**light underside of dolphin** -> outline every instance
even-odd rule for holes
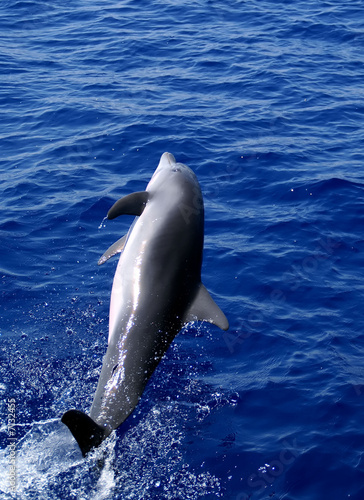
[[[108,220],[124,214],[137,216],[128,233],[110,247],[99,260],[100,265],[117,253],[121,253],[112,288],[110,307],[108,349],[105,355],[98,384],[89,416],[78,410],[70,410],[63,415],[62,420],[69,428],[77,441],[84,456],[94,447],[98,446],[109,434],[126,420],[138,403],[147,382],[178,332],[190,321],[209,321],[224,330],[228,329],[228,321],[201,281],[201,273],[204,227],[204,212],[202,194],[195,174],[186,166],[177,162],[172,154],[165,152],[145,191],[129,194],[115,203],[108,213]]]

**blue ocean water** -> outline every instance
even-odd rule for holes
[[[363,317],[364,187],[364,6],[362,1],[179,0],[77,0],[71,3],[41,0],[2,0],[0,7],[1,212],[0,415],[0,498],[43,499],[261,499],[308,500],[364,498],[364,321]],[[117,259],[99,267],[96,262],[108,246],[126,232],[133,219],[125,217],[109,223],[102,220],[115,200],[133,191],[144,190],[164,150],[195,170],[203,191],[206,217],[203,281],[230,320],[230,330],[225,333],[208,324],[191,324],[180,333],[154,374],[132,419],[103,444],[104,464],[100,468],[98,452],[84,460],[59,417],[70,408],[90,409],[107,342],[109,296]]]

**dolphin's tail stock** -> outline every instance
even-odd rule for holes
[[[90,417],[84,413],[78,410],[73,409],[68,411],[62,416],[61,420],[70,430],[77,442],[81,450],[83,456],[85,457],[88,452],[94,447],[98,447],[106,436],[103,428],[100,426]]]

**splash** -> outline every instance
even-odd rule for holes
[[[65,426],[57,419],[34,423],[31,428],[19,441],[16,448],[16,492],[11,492],[8,482],[8,448],[0,450],[0,498],[32,500],[48,500],[56,498],[75,498],[97,500],[144,500],[178,498],[189,500],[196,500],[205,496],[221,497],[221,488],[219,479],[206,470],[195,471],[185,460],[183,452],[184,434],[177,423],[177,416],[180,412],[178,404],[171,401],[162,407],[153,407],[139,422],[136,426],[129,429],[123,437],[114,433],[84,459],[74,439]]]
[[[20,498],[27,500],[49,500],[53,498],[92,498],[103,499],[110,498],[115,482],[111,465],[114,459],[113,450],[115,443],[115,438],[110,440],[84,460],[76,443],[66,427],[57,418],[41,422],[35,423],[25,436],[16,444],[16,490],[11,492],[7,472],[9,447],[0,451],[0,498]]]

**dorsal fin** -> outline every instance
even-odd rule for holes
[[[81,450],[83,457],[94,447],[98,447],[106,436],[105,435],[104,429],[95,422],[86,414],[78,410],[73,409],[68,411],[62,416],[61,420],[70,430],[77,442]]]
[[[110,209],[107,214],[107,218],[111,220],[121,215],[131,215],[140,216],[144,209],[150,195],[145,191],[132,193],[118,200]]]
[[[227,330],[229,327],[228,321],[225,315],[219,307],[214,301],[204,285],[201,283],[198,291],[194,300],[190,306],[185,317],[185,323],[192,321],[206,321],[215,325],[223,330]]]
[[[123,237],[118,240],[106,250],[106,251],[98,261],[98,265],[102,265],[104,263],[110,258],[117,254],[122,252],[124,248],[127,237],[127,235],[124,235]]]

